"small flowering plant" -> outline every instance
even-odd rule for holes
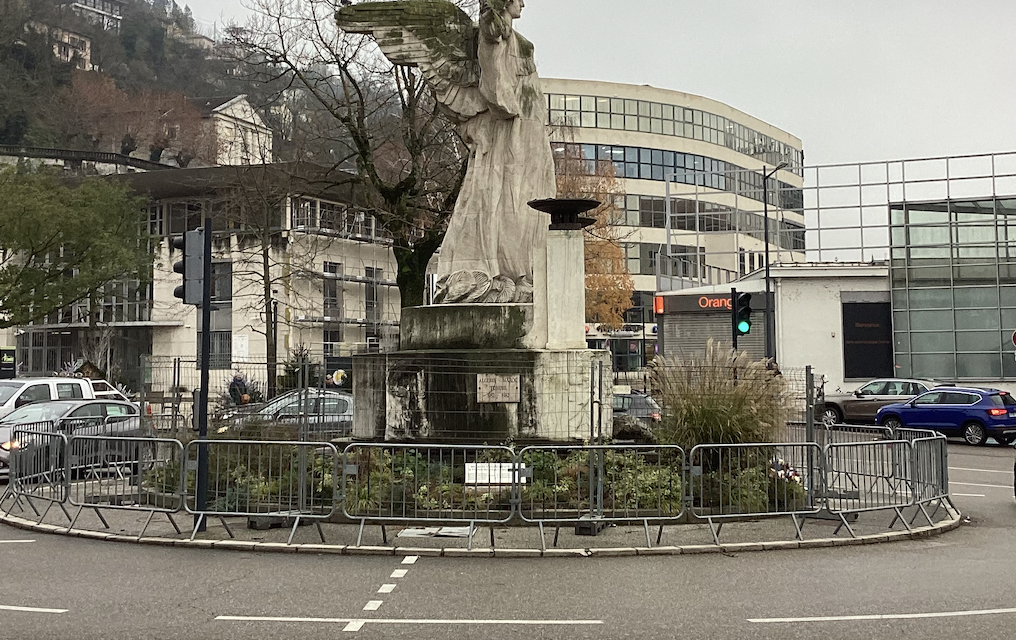
[[[771,462],[769,472],[770,477],[800,484],[803,482],[803,478],[797,469],[778,456],[774,456]]]

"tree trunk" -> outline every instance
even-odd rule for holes
[[[396,280],[400,294],[402,308],[421,306],[425,303],[426,273],[428,263],[440,244],[440,240],[426,239],[410,247],[393,246],[393,251],[397,261],[398,271]]]

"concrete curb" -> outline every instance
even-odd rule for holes
[[[739,543],[723,543],[719,545],[692,545],[676,546],[568,549],[556,548],[539,549],[483,548],[466,549],[461,547],[427,548],[340,545],[242,541],[238,540],[217,540],[127,536],[84,530],[72,530],[48,524],[41,524],[0,511],[0,522],[22,530],[111,542],[179,547],[279,553],[321,554],[400,557],[411,555],[456,558],[597,558],[721,553],[725,554],[796,549],[813,549],[885,543],[928,538],[951,531],[962,525],[962,513],[949,509],[951,518],[929,526],[913,527],[909,530],[887,532],[855,537]]]

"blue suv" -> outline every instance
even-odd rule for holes
[[[962,436],[967,443],[973,445],[983,445],[990,436],[1002,445],[1010,445],[1016,438],[1016,400],[1008,392],[992,389],[969,387],[940,387],[917,396],[906,402],[887,405],[878,410],[876,418],[878,424],[894,429],[904,427],[936,430],[948,436]]]

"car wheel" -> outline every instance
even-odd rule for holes
[[[900,418],[896,416],[887,416],[882,422],[882,426],[892,431],[894,436],[897,430],[903,428],[903,424]]]
[[[842,416],[839,410],[834,407],[826,407],[823,413],[823,422],[826,426],[830,426],[838,424],[842,424]]]
[[[985,444],[987,437],[986,429],[980,424],[975,422],[968,422],[963,427],[963,435],[964,439],[968,444],[977,446]]]

